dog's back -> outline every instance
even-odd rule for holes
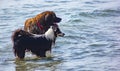
[[[28,37],[26,36],[31,36],[33,35],[21,29],[17,29],[13,34],[12,36],[12,40],[13,42],[20,38],[20,37],[24,36]]]
[[[13,44],[13,48],[15,56],[16,56],[22,59],[23,57],[24,59],[25,53],[26,48],[27,49],[31,51],[32,53],[37,55],[38,56],[45,57],[45,53],[47,50],[51,50],[52,40],[49,40],[49,38],[45,36],[50,34],[51,33],[44,35],[46,34],[40,35],[35,35],[27,32],[21,29],[18,29],[13,33],[12,38]],[[54,34],[53,32],[52,34]]]

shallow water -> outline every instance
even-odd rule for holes
[[[0,71],[52,71],[120,71],[120,19],[120,1],[118,0],[74,0],[76,1],[70,0],[24,0],[26,1],[18,0],[11,0],[9,3],[8,0],[1,0],[0,3]],[[66,34],[65,37],[59,37],[56,42],[55,48],[52,49],[53,53],[52,51],[53,58],[47,59],[38,59],[26,58],[25,61],[15,61],[15,58],[12,51],[12,45],[11,36],[14,30],[18,28],[23,28],[24,24],[24,21],[28,18],[33,17],[38,14],[46,10],[50,10],[54,11],[57,15],[58,16],[62,18],[62,22],[60,23],[59,24],[61,30]]]

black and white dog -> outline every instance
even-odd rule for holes
[[[16,30],[13,34],[12,36],[13,46],[14,53],[16,57],[20,59],[24,59],[25,55],[25,50],[29,50],[34,54],[39,57],[46,57],[46,53],[48,50],[50,54],[51,53],[51,49],[52,45],[54,42],[57,36],[64,36],[64,32],[63,34],[57,26],[57,28],[53,26],[51,26],[45,34],[41,35],[32,34],[25,31],[21,29]]]

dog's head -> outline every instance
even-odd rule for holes
[[[59,36],[63,37],[65,34],[61,32],[58,26],[54,25],[52,27],[51,25],[47,32],[45,32],[45,35],[47,39],[55,40],[57,36]]]
[[[43,15],[44,21],[45,23],[42,24],[46,26],[51,26],[55,23],[59,23],[62,19],[56,16],[56,14],[52,11],[46,11],[40,14]]]
[[[65,34],[62,32],[61,31],[57,24],[54,24],[53,26],[55,37],[59,37],[57,36],[63,37]]]

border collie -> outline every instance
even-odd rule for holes
[[[61,33],[61,32],[57,26],[57,28],[52,26],[47,30],[49,31],[45,32],[46,33],[42,35],[32,34],[21,29],[17,29],[13,34],[12,36],[13,46],[14,53],[15,57],[19,58],[20,59],[24,59],[25,55],[25,50],[29,50],[34,54],[39,57],[44,57],[48,56],[46,54],[48,50],[50,54],[51,52],[51,48],[53,43],[56,43],[54,42],[57,36],[64,36],[64,33]]]

